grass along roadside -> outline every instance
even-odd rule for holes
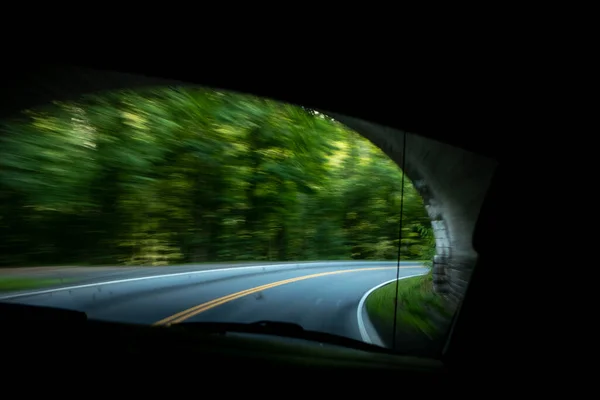
[[[21,290],[35,289],[75,282],[75,279],[53,278],[40,278],[18,277],[0,277],[0,292],[5,292]]]
[[[442,298],[433,291],[432,275],[430,271],[427,275],[398,280],[397,334],[402,335],[407,332],[421,333],[432,339],[440,334],[438,322],[440,318],[446,319],[451,317],[451,313],[444,304]],[[392,332],[396,284],[393,282],[376,290],[367,298],[366,307],[369,316],[378,332]],[[388,337],[389,342],[389,335],[383,333],[382,337]]]

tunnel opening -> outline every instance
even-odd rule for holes
[[[219,184],[206,177],[202,182],[207,191],[194,193],[206,217],[200,217],[179,212],[169,214],[159,208],[139,206],[166,193],[188,191],[194,178],[187,177],[189,166],[168,173],[181,179],[179,185],[165,186],[158,185],[152,190],[131,195],[132,188],[148,186],[161,177],[142,173],[164,156],[172,162],[178,151],[158,154],[152,141],[161,140],[169,141],[168,135],[158,139],[149,135],[142,121],[131,113],[119,116],[111,115],[111,102],[119,102],[117,93],[154,93],[146,111],[154,110],[157,120],[170,121],[190,117],[184,112],[161,113],[157,104],[165,99],[165,93],[151,89],[166,84],[154,79],[109,73],[111,79],[93,80],[94,73],[66,75],[62,81],[71,83],[57,89],[56,95],[45,100],[60,99],[52,111],[62,109],[58,114],[22,115],[19,121],[8,123],[2,139],[10,138],[3,148],[8,154],[18,144],[9,140],[17,136],[30,153],[27,157],[3,158],[5,164],[2,171],[6,180],[12,182],[7,190],[2,191],[2,204],[25,205],[29,224],[19,220],[19,214],[7,209],[2,218],[2,224],[11,235],[3,244],[21,250],[2,253],[18,255],[10,261],[13,265],[28,263],[21,256],[29,253],[38,256],[53,254],[59,246],[51,242],[69,243],[73,240],[85,241],[95,235],[87,245],[93,244],[103,252],[122,252],[142,245],[144,257],[121,257],[118,261],[127,264],[168,264],[191,255],[196,260],[211,260],[215,257],[232,256],[221,251],[189,252],[185,254],[168,244],[174,239],[161,230],[161,225],[188,218],[199,220],[205,232],[222,234],[224,229],[215,225],[222,204],[212,204],[207,193],[222,195]],[[423,248],[412,252],[428,259],[432,255],[430,280],[436,294],[441,296],[450,310],[455,310],[464,292],[477,257],[471,242],[475,222],[486,190],[496,165],[495,161],[421,136],[324,110],[318,110],[319,118],[330,118],[339,123],[339,132],[354,131],[380,151],[381,161],[376,168],[393,170],[389,162],[393,160],[397,178],[406,173],[406,194],[412,190],[425,210],[420,222],[405,232],[404,239],[411,233],[418,236],[422,243],[400,243],[400,259],[412,258],[410,246]],[[77,127],[79,133],[93,135],[85,126],[84,111],[76,102],[86,94],[85,99],[93,103],[95,118],[106,126],[107,139],[101,145],[107,151],[104,162],[116,154],[121,154],[121,162],[142,172],[141,179],[125,178],[118,164],[102,169],[97,182],[120,182],[119,189],[90,184],[85,179],[92,179],[96,171],[94,161],[87,156],[91,148],[96,153],[98,144],[79,136],[68,138],[63,146],[55,144],[40,152],[39,142],[14,131],[27,120],[36,130],[46,129],[45,139],[52,141],[63,123]],[[238,200],[252,191],[240,183],[252,168],[272,173],[278,157],[289,159],[289,154],[268,151],[269,134],[262,132],[248,144],[272,160],[265,165],[248,163],[236,166],[243,172],[234,183],[228,183],[238,191],[233,199]],[[292,259],[294,254],[280,253],[278,245],[295,235],[271,220],[266,227],[268,240],[262,240],[261,261]],[[358,239],[348,253],[350,257],[390,258],[398,247],[398,231],[393,240],[391,235],[371,246]],[[99,223],[86,238],[77,234],[79,228],[87,224],[85,218],[74,217],[63,220],[64,214],[54,206],[64,201],[68,215],[74,215],[89,206],[86,202],[90,197],[102,199],[102,205],[88,214]],[[198,146],[188,140],[179,141],[200,154],[218,150],[228,155],[227,162],[240,163],[239,146],[225,146],[213,137],[208,147]],[[303,196],[307,198],[319,183],[305,184],[298,180],[293,185],[299,192],[285,191],[287,197],[275,200],[277,210],[289,210],[287,206]],[[328,232],[327,207],[316,207],[322,213],[311,218],[326,227],[318,229],[306,223],[308,218],[296,217],[294,222],[308,231]],[[84,187],[100,187],[95,193],[83,190],[62,198],[53,196],[51,185],[72,185]],[[260,222],[249,212],[241,217],[232,216],[223,224],[230,233],[241,224],[255,227]],[[115,243],[100,238],[118,225],[129,225],[123,231],[143,233]],[[267,182],[259,181],[253,190],[271,196],[286,188],[282,178]],[[49,160],[59,154],[64,155],[65,165],[47,166],[56,179],[46,179],[35,171],[43,160]],[[128,144],[116,142],[110,136],[118,131],[119,124],[127,126],[138,134]],[[35,189],[36,196],[48,203],[42,206],[30,204],[17,182]],[[197,157],[201,161],[193,166],[204,171],[222,168],[230,163],[211,162],[209,157]],[[331,249],[336,247],[333,234],[324,234],[314,242],[314,248]],[[181,103],[181,93],[192,88],[200,90],[194,86],[169,83],[169,92],[175,95],[172,101]],[[385,186],[375,179],[370,179],[355,191],[357,196]],[[288,118],[290,132],[297,128],[294,123],[315,111],[291,106],[300,113]],[[136,223],[127,224],[122,220],[112,220],[101,217],[106,212],[118,215],[137,214]],[[27,168],[28,180],[14,175],[14,165],[28,161],[35,160]],[[385,220],[390,227],[398,222],[384,215],[377,218],[366,218],[361,228]],[[52,231],[44,221],[49,215],[59,223],[71,224],[68,228]],[[71,248],[70,260],[75,263],[84,246]],[[28,229],[40,240],[34,245],[23,238]],[[250,116],[261,117],[261,111],[255,105],[247,104]],[[276,171],[278,175],[296,178],[294,168],[284,171]],[[249,131],[255,123],[251,118],[238,121]],[[169,204],[179,204],[183,197],[169,194]],[[115,200],[127,192],[126,210]],[[74,164],[84,180],[68,175]],[[124,156],[126,148],[134,148],[139,157]],[[194,239],[179,239],[191,248],[198,245]],[[232,247],[235,251],[251,248],[248,244],[240,243]],[[112,261],[99,258],[93,264],[105,264]],[[215,89],[213,93],[226,96],[226,91]],[[348,184],[348,177],[337,176],[338,180]],[[224,121],[232,120],[226,113],[219,117]],[[175,122],[170,128],[172,133],[178,129]],[[300,148],[308,148],[311,143],[301,143]],[[195,99],[196,106],[201,105],[203,99]],[[375,177],[364,169],[367,178]],[[57,263],[50,258],[45,264]],[[346,132],[346,139],[355,134]],[[366,144],[368,151],[377,154]],[[130,105],[134,99],[124,100]],[[222,105],[228,101],[221,97]],[[448,326],[447,317],[442,324]],[[207,129],[200,124],[197,129]],[[397,170],[401,165],[405,172]],[[317,251],[316,260],[322,254]],[[294,219],[284,218],[287,223]]]

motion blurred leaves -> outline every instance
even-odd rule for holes
[[[71,263],[148,265],[227,260],[396,259],[397,255],[402,171],[374,145],[323,114],[290,105],[234,93],[184,88],[163,88],[136,92],[122,91],[89,96],[73,103],[56,103],[44,109],[24,112],[19,119],[3,123],[0,139],[0,266]],[[419,195],[406,179],[404,203],[402,249],[405,260],[430,257],[433,241],[430,224]]]

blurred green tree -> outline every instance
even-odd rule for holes
[[[373,144],[325,115],[296,106],[240,94],[189,88],[161,88],[142,91],[119,91],[88,96],[77,102],[53,104],[43,109],[25,111],[20,118],[2,123],[0,141],[0,266],[71,263],[145,265],[166,265],[174,263],[231,260],[397,259],[402,171]],[[402,244],[402,259],[431,258],[433,246],[432,232],[422,201],[409,181],[405,180]]]

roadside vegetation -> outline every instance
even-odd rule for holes
[[[0,276],[0,292],[16,291],[21,290],[36,289],[41,288],[63,284],[72,282],[70,281],[72,280],[64,279],[32,278],[28,277],[12,277]]]
[[[393,340],[394,309],[397,313],[396,332],[395,331],[396,341],[405,342],[411,339],[414,346],[423,346],[427,348],[432,347],[422,343],[430,341],[442,341],[448,327],[448,322],[452,316],[452,311],[447,305],[444,299],[433,290],[432,274],[431,270],[426,274],[421,276],[408,278],[399,280],[397,286],[395,281],[376,290],[367,298],[366,309],[370,319],[383,340],[389,347]],[[396,288],[397,288],[397,308],[395,308]]]
[[[420,197],[407,179],[404,194],[402,242],[398,239],[402,170],[379,149],[343,125],[313,110],[240,94],[193,88],[158,88],[153,90],[108,92],[65,103],[59,102],[42,109],[24,111],[19,118],[0,124],[0,266],[11,267],[31,265],[166,265],[186,263],[233,261],[340,260],[394,260],[401,245],[403,260],[425,259],[432,228]]]

